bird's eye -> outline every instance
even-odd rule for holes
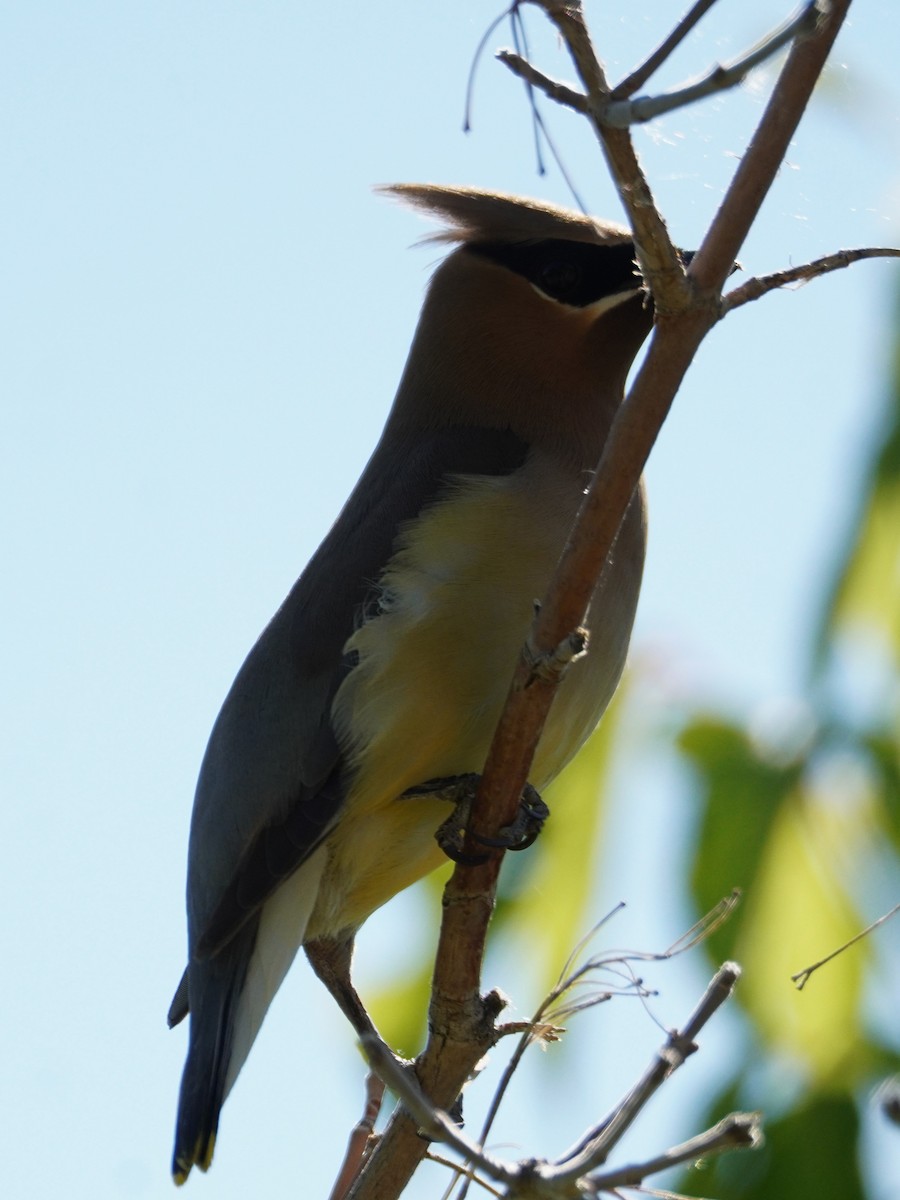
[[[554,258],[545,263],[541,268],[535,281],[538,287],[548,295],[558,299],[564,299],[576,289],[582,280],[582,269],[579,264],[568,259]]]

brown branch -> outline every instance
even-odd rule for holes
[[[669,92],[632,99],[616,99],[613,92],[605,103],[591,105],[587,96],[547,76],[516,52],[501,49],[495,57],[522,80],[539,90],[551,100],[580,114],[594,113],[603,125],[620,129],[645,122],[736,86],[754,69],[801,33],[808,31],[819,16],[818,0],[811,0],[801,12],[773,32],[756,47],[728,65],[717,65],[700,79]]]
[[[830,0],[827,10],[812,33],[795,42],[787,58],[761,120],[744,155],[707,235],[689,267],[690,276],[701,290],[721,289],[780,166],[850,6],[850,0]]]
[[[586,114],[588,110],[588,101],[584,94],[573,89],[550,78],[535,68],[531,63],[512,50],[499,50],[495,57],[518,77],[539,90],[550,99],[581,114]]]
[[[604,70],[594,50],[579,0],[531,0],[544,11],[563,38],[589,99],[590,109],[588,116],[635,234],[636,248],[642,272],[653,294],[657,313],[664,314],[683,311],[690,304],[690,290],[685,281],[683,268],[639,163],[628,130],[605,127],[601,115],[612,94]]]
[[[749,302],[754,301],[773,290],[797,283],[804,283],[812,279],[849,266],[861,260],[880,257],[900,257],[900,248],[868,247],[844,250],[814,260],[806,264],[750,279],[724,296],[722,303],[723,315]]]
[[[372,1070],[366,1078],[365,1103],[362,1117],[351,1131],[344,1159],[337,1178],[329,1196],[329,1200],[344,1200],[352,1185],[362,1169],[371,1136],[381,1108],[385,1087],[381,1077]]]
[[[485,1174],[502,1183],[509,1183],[515,1172],[507,1165],[489,1155],[463,1134],[448,1114],[432,1102],[414,1080],[397,1062],[395,1058],[378,1039],[363,1036],[362,1043],[373,1069],[378,1072],[384,1082],[401,1100],[416,1124],[419,1133],[432,1141],[441,1142],[457,1152],[467,1164],[472,1164]]]
[[[471,826],[490,836],[513,820],[555,689],[554,672],[544,669],[583,620],[588,602],[659,431],[683,377],[702,340],[720,317],[721,291],[744,237],[775,176],[851,1],[835,0],[814,33],[793,45],[760,124],[687,279],[637,159],[628,131],[604,127],[596,113],[611,96],[605,74],[594,52],[578,0],[535,0],[564,38],[592,106],[591,121],[632,224],[641,266],[654,298],[657,324],[644,362],[614,422],[595,475],[516,670],[473,806]],[[415,1068],[422,1091],[438,1108],[449,1109],[475,1065],[494,1040],[494,1022],[505,1001],[496,993],[480,997],[480,970],[502,855],[476,866],[458,865],[446,888],[429,1017],[429,1041]],[[407,1113],[397,1112],[350,1194],[354,1200],[390,1200],[401,1193],[426,1149]]]
[[[377,1038],[362,1039],[371,1064],[402,1101],[422,1135],[446,1145],[462,1157],[464,1173],[470,1178],[485,1176],[502,1185],[510,1200],[520,1196],[522,1200],[555,1200],[640,1184],[647,1176],[702,1156],[737,1148],[753,1148],[761,1142],[759,1114],[734,1113],[701,1134],[650,1159],[602,1173],[591,1174],[665,1080],[696,1048],[694,1038],[731,993],[740,969],[729,962],[719,969],[683,1030],[672,1032],[651,1068],[602,1125],[584,1137],[575,1151],[556,1163],[530,1158],[515,1163],[497,1159],[462,1133],[446,1112],[437,1107]],[[446,1164],[456,1171],[461,1169],[454,1163]]]

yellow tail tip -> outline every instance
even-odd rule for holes
[[[213,1157],[215,1145],[215,1133],[205,1139],[202,1135],[198,1137],[190,1156],[177,1156],[173,1165],[172,1174],[175,1185],[180,1187],[185,1183],[192,1169],[196,1165],[201,1171],[206,1172],[211,1164]]]

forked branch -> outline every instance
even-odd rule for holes
[[[470,824],[483,835],[492,836],[513,820],[556,686],[534,666],[550,659],[582,624],[586,608],[659,431],[683,377],[702,340],[722,315],[722,288],[762,202],[773,181],[848,10],[850,0],[823,0],[812,31],[794,32],[792,46],[756,132],[686,276],[633,148],[629,131],[604,124],[600,116],[613,95],[591,41],[578,0],[533,0],[558,30],[572,58],[589,104],[586,110],[633,228],[643,275],[652,293],[657,321],[647,356],[614,422],[598,467],[516,670],[483,773]],[[428,1044],[416,1064],[417,1088],[433,1108],[448,1111],[479,1058],[495,1040],[495,1021],[504,1003],[499,995],[480,996],[480,970],[502,853],[477,866],[458,865],[446,888],[430,1010]],[[352,1200],[391,1200],[401,1194],[426,1149],[409,1114],[399,1111],[351,1191]],[[652,64],[677,35],[647,61]],[[519,1196],[527,1181],[519,1174]],[[599,1129],[595,1140],[609,1136]]]
[[[512,1163],[495,1157],[465,1136],[447,1113],[433,1104],[424,1091],[397,1063],[377,1038],[363,1041],[373,1068],[397,1095],[412,1116],[421,1134],[459,1154],[465,1173],[495,1181],[510,1200],[569,1200],[574,1196],[611,1192],[618,1187],[639,1185],[650,1176],[677,1165],[729,1149],[755,1147],[762,1141],[758,1114],[733,1113],[705,1132],[646,1160],[602,1172],[597,1169],[664,1081],[697,1049],[696,1037],[723,1002],[730,996],[740,971],[734,964],[726,963],[716,974],[684,1028],[672,1031],[651,1066],[606,1119],[585,1134],[576,1147],[556,1162],[531,1158]]]

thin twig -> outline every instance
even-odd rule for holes
[[[727,66],[717,65],[698,81],[660,95],[639,97],[633,100],[611,100],[601,103],[597,112],[598,119],[612,127],[625,128],[635,124],[644,123],[664,114],[689,105],[709,96],[734,87],[741,83],[753,69],[771,57],[786,44],[814,28],[821,14],[820,7],[821,0],[810,0],[806,7],[774,31],[755,47]]]
[[[738,1148],[756,1148],[763,1142],[759,1113],[733,1113],[724,1118],[713,1127],[649,1160],[609,1171],[588,1176],[583,1182],[596,1192],[638,1185],[648,1176],[687,1162],[691,1162],[703,1157]]]
[[[652,287],[658,325],[629,395],[616,416],[594,478],[529,639],[537,653],[548,654],[582,624],[587,605],[672,400],[702,340],[720,317],[721,289],[763,199],[771,185],[849,7],[850,0],[833,0],[813,36],[795,41],[761,121],[687,279],[637,159],[628,131],[606,128],[592,115],[592,123],[633,226],[642,270]],[[504,1001],[499,995],[480,996],[480,969],[501,859],[499,855],[476,867],[458,865],[447,885],[429,1016],[430,1039],[415,1068],[423,1093],[448,1109],[477,1061],[493,1042],[495,1021]],[[529,655],[520,658],[482,776],[471,820],[487,837],[512,820],[553,698],[553,685],[535,679]],[[352,1191],[353,1200],[387,1200],[400,1194],[425,1151],[411,1120],[402,1113],[396,1114]],[[592,104],[611,93],[594,50],[578,0],[536,0],[564,39]]]
[[[428,1099],[411,1074],[400,1066],[394,1056],[385,1052],[384,1044],[378,1039],[365,1034],[360,1040],[372,1066],[384,1082],[399,1098],[415,1121],[420,1132],[430,1140],[442,1142],[458,1153],[468,1164],[473,1164],[490,1177],[502,1183],[509,1183],[516,1173],[503,1163],[491,1157],[464,1135],[448,1114]]]
[[[675,28],[642,64],[632,72],[614,88],[611,98],[616,101],[630,96],[645,84],[662,64],[666,61],[708,10],[715,4],[717,0],[697,0],[694,6],[681,20]]]
[[[545,1040],[558,1040],[559,1033],[566,1032],[557,1024],[610,999],[615,995],[631,994],[646,998],[642,982],[631,973],[615,972],[616,965],[629,966],[632,961],[666,961],[692,948],[722,924],[732,913],[739,897],[737,890],[722,901],[662,953],[609,952],[592,956],[576,967],[577,960],[602,927],[625,906],[621,901],[580,940],[572,954],[568,957],[556,984],[542,1001],[530,1022],[524,1024],[519,1041],[503,1073],[493,1096],[478,1139],[480,1147],[485,1144],[505,1094],[526,1050],[536,1041],[543,1040],[542,1031],[549,1029],[552,1035]],[[585,999],[557,1004],[567,994],[589,982],[596,988],[596,981],[587,978],[601,970],[618,974],[626,981],[625,989],[604,990]],[[464,1184],[457,1200],[464,1200],[467,1188]]]
[[[691,291],[685,279],[682,265],[653,197],[651,189],[638,160],[628,131],[605,127],[596,114],[609,100],[611,92],[604,69],[594,49],[579,0],[532,0],[547,16],[559,32],[570,54],[591,106],[588,116],[607,162],[612,177],[635,234],[636,250],[642,274],[653,295],[657,316],[683,311],[691,304]]]
[[[665,957],[673,957],[686,951],[706,940],[726,922],[730,919],[741,900],[742,893],[740,888],[734,888],[730,894],[721,900],[666,950]]]
[[[883,247],[867,247],[839,251],[799,266],[772,273],[764,276],[751,278],[724,296],[722,302],[723,315],[751,301],[755,301],[770,291],[797,283],[804,283],[812,279],[849,266],[861,260],[880,257],[900,257],[900,249]]]
[[[791,980],[795,983],[797,990],[802,990],[813,973],[849,948],[895,915],[900,909],[900,902],[890,910],[829,954],[805,969],[791,976]]]
[[[486,1180],[482,1178],[471,1168],[437,1153],[429,1150],[426,1155],[427,1160],[447,1168],[454,1173],[455,1177],[445,1190],[442,1200],[449,1200],[459,1178],[463,1178],[467,1184],[473,1182],[493,1196],[502,1197],[504,1193],[490,1185]]]
[[[702,290],[720,290],[732,269],[741,247],[784,158],[849,9],[850,0],[830,0],[829,7],[817,24],[814,36],[795,39],[761,119],[709,230],[689,269],[689,275]]]
[[[494,32],[511,13],[518,0],[514,0],[513,5],[507,9],[491,22],[480,39],[472,58],[466,88],[463,130],[466,134],[471,131],[471,119],[473,103],[475,76],[480,59],[491,36]]]
[[[635,1115],[645,1105],[659,1085],[696,1049],[693,1039],[732,991],[740,969],[728,962],[719,969],[682,1031],[672,1033],[653,1067],[618,1107],[613,1118],[603,1123],[601,1136],[594,1130],[583,1139],[575,1154],[565,1156],[556,1164],[533,1158],[509,1163],[496,1159],[466,1137],[447,1114],[429,1100],[409,1071],[403,1069],[377,1038],[363,1037],[362,1042],[373,1069],[397,1095],[410,1114],[422,1135],[451,1147],[465,1162],[462,1173],[474,1180],[473,1168],[502,1185],[510,1198],[565,1197],[638,1184],[647,1176],[699,1157],[731,1148],[756,1146],[760,1140],[758,1114],[732,1114],[707,1131],[648,1160],[592,1176]]]
[[[526,59],[514,51],[502,49],[496,53],[496,58],[517,76],[539,90],[550,99],[581,114],[588,113],[588,98],[583,93],[550,78],[538,70]]]
[[[605,1162],[610,1152],[634,1121],[638,1114],[670,1075],[696,1050],[695,1040],[700,1031],[724,1002],[729,998],[740,975],[740,968],[734,963],[727,962],[719,968],[699,1003],[681,1031],[672,1031],[646,1072],[621,1103],[601,1122],[580,1139],[558,1162],[559,1176],[573,1183]]]
[[[542,126],[532,84],[525,80],[525,88],[532,120],[532,130],[538,176],[542,176],[546,173],[541,146]],[[521,13],[520,4],[514,2],[509,13],[511,30],[515,50],[522,59],[530,59],[527,37],[527,32]]]
[[[362,1117],[351,1131],[344,1159],[337,1178],[329,1196],[329,1200],[343,1200],[361,1170],[372,1134],[381,1108],[385,1087],[381,1078],[374,1071],[367,1074],[365,1088],[365,1103]]]

